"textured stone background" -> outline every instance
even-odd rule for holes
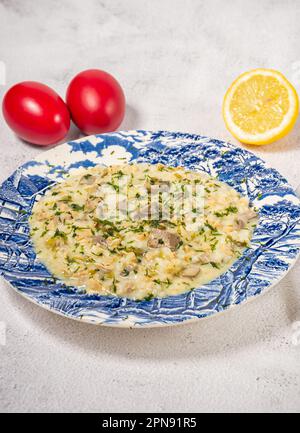
[[[6,345],[0,346],[0,410],[6,411],[300,411],[300,331],[297,345],[297,331],[293,329],[300,320],[299,263],[276,288],[252,302],[214,318],[179,327],[149,330],[122,330],[96,327],[67,320],[42,310],[16,294],[0,280],[0,341],[4,322],[6,326]],[[98,67],[109,71],[119,79],[126,91],[128,106],[122,129],[138,128],[179,130],[210,135],[235,142],[225,128],[221,116],[221,103],[226,88],[238,74],[254,67],[271,67],[282,70],[300,91],[300,2],[296,0],[206,0],[101,0],[43,0],[0,0],[0,70],[6,67],[6,85],[0,87],[0,98],[11,84],[24,80],[38,80],[53,86],[63,96],[67,83],[75,73],[85,68]],[[293,132],[284,140],[268,147],[250,149],[281,171],[295,188],[299,185],[300,131],[299,122]],[[43,150],[26,144],[14,137],[1,118],[0,131],[1,168],[0,182],[18,166]],[[78,132],[73,128],[68,138],[77,138]]]

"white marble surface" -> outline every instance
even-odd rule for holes
[[[214,318],[179,327],[149,330],[123,330],[95,327],[61,318],[33,305],[16,294],[1,279],[0,286],[0,321],[7,325],[6,346],[0,346],[0,411],[300,411],[300,346],[291,325],[300,320],[299,263],[294,268],[276,288],[250,303]],[[24,80],[39,80],[52,86],[63,95],[68,82],[75,73],[85,68],[98,67],[106,70],[118,77],[126,92],[128,107],[123,129],[133,128],[178,130],[206,134],[235,142],[225,128],[222,120],[220,108],[224,92],[232,80],[243,71],[260,66],[277,68],[286,74],[300,90],[300,2],[296,0],[212,0],[208,1],[192,0],[75,0],[0,0],[0,59],[6,67],[6,86],[0,86],[0,98],[11,84]],[[280,143],[252,150],[282,172],[294,187],[299,185],[300,127],[299,121],[293,132]],[[1,118],[0,131],[1,168],[0,181],[4,180],[17,166],[38,154],[42,149],[27,145],[13,135]],[[69,136],[73,138],[79,134],[73,129]]]

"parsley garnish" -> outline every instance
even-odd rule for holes
[[[144,299],[145,301],[149,301],[153,299],[154,297],[154,295],[150,293],[150,294],[147,295]]]
[[[236,213],[238,212],[238,208],[233,206],[231,206],[227,207],[223,212],[214,212],[214,214],[218,217],[222,217],[227,216],[231,213]]]
[[[84,210],[85,205],[84,207],[84,205],[81,206],[75,203],[73,203],[69,206],[75,211],[79,211]]]
[[[54,232],[53,238],[58,237],[62,238],[65,242],[67,239],[67,234],[63,232],[58,229],[56,229],[55,234]]]

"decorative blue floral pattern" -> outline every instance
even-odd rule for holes
[[[300,202],[287,182],[280,174],[250,152],[219,140],[196,135],[166,132],[130,131],[92,136],[64,144],[40,155],[34,160],[23,165],[4,182],[0,189],[0,274],[13,285],[15,289],[40,305],[69,317],[94,323],[115,326],[162,326],[208,316],[249,299],[265,290],[282,278],[295,261],[300,249]],[[28,218],[34,203],[51,185],[62,180],[65,174],[82,167],[130,162],[161,163],[172,166],[180,165],[192,170],[201,171],[217,177],[248,197],[259,210],[259,222],[250,246],[226,273],[208,284],[183,294],[149,301],[134,301],[129,299],[85,294],[74,288],[66,287],[62,282],[55,279],[37,259],[29,235]]]

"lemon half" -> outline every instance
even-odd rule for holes
[[[299,99],[296,91],[289,81],[280,73],[274,70],[268,69],[256,69],[245,73],[238,77],[232,84],[225,95],[223,103],[223,115],[226,126],[233,136],[243,143],[258,145],[269,144],[285,136],[293,127],[297,119],[299,111]]]

